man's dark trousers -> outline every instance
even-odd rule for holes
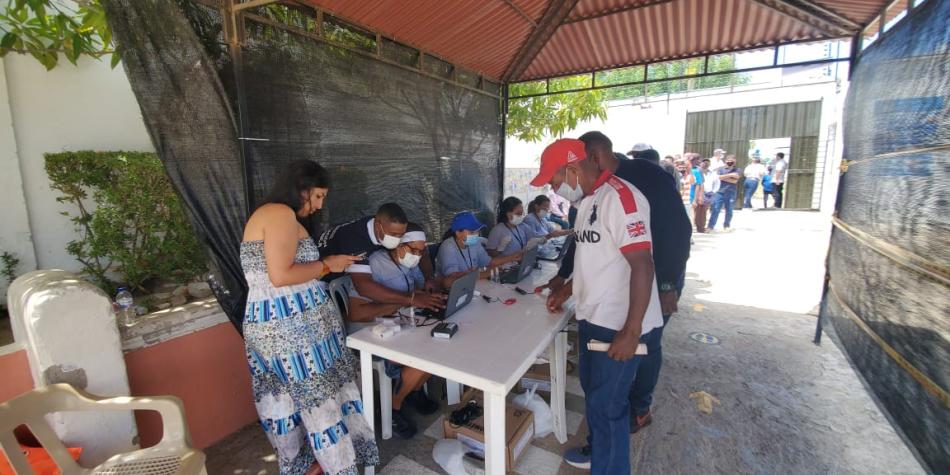
[[[783,201],[783,189],[784,183],[773,183],[773,190],[772,195],[773,193],[774,207],[777,208],[781,208]]]
[[[627,474],[631,472],[630,463],[630,414],[629,393],[643,357],[637,356],[622,362],[611,359],[606,351],[589,351],[586,344],[592,339],[611,343],[618,332],[583,320],[579,324],[579,365],[581,386],[585,394],[586,414],[589,428],[588,443],[592,448],[591,473],[596,475],[619,474]],[[640,342],[650,346],[659,329],[655,329],[640,337]]]
[[[657,383],[662,364],[662,340],[663,332],[672,314],[663,315],[664,326],[651,331],[651,338],[646,342],[648,353],[641,362],[629,395],[631,410],[636,416],[642,416],[648,412],[652,404],[652,396]],[[685,285],[685,272],[676,283],[678,299]]]

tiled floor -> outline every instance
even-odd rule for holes
[[[880,412],[843,355],[827,338],[819,347],[812,343],[816,318],[808,313],[820,300],[822,264],[828,240],[828,217],[815,213],[741,211],[734,218],[735,233],[696,236],[688,269],[687,287],[677,313],[664,331],[664,364],[653,407],[654,424],[631,437],[630,452],[634,472],[650,474],[770,473],[905,474],[923,473],[919,465]],[[207,450],[209,474],[277,474],[276,463],[262,431],[255,424]],[[551,436],[534,441],[514,469],[521,474],[569,474],[582,473],[560,462],[564,448],[582,443],[587,431],[583,416],[583,395],[575,374],[569,376],[567,403],[570,438],[563,447]],[[432,457],[433,446],[441,435],[440,415],[419,420],[420,433],[414,439],[381,441],[382,474],[416,474],[443,473]],[[700,412],[690,393],[705,391],[719,399],[711,415]],[[719,344],[705,344],[690,337],[699,331],[718,337]],[[751,266],[742,263],[749,255],[761,261]]]

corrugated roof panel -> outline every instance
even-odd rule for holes
[[[875,16],[879,15],[881,10],[888,1],[874,0],[813,0],[813,2],[822,6],[849,19],[862,25],[866,25],[870,23]]]
[[[669,0],[580,0],[571,12],[567,21],[573,21],[579,18],[584,18],[597,15],[601,15],[620,10],[627,9],[650,4],[663,2]]]
[[[524,72],[512,80],[526,80],[598,70],[709,53],[725,52],[802,40],[828,38],[819,28],[795,17],[808,18],[807,14],[788,14],[789,6],[775,6],[787,11],[780,12],[755,0],[580,0]],[[444,58],[463,67],[497,80],[503,76],[548,9],[551,0],[305,0],[340,17]],[[814,0],[814,5],[839,16],[864,25],[873,20],[887,0]]]
[[[415,0],[411,2],[396,0],[357,1],[343,0],[306,0],[312,4],[353,22],[371,28],[395,39],[436,54],[448,60],[493,78],[500,78],[507,67],[534,28],[522,15],[504,1],[464,0],[445,1],[439,0]],[[548,0],[513,0],[514,4],[536,22],[542,16],[548,5]]]
[[[565,24],[560,27],[519,79],[523,80],[623,66],[631,64],[665,60],[705,53],[713,53],[808,39],[816,39],[825,37],[819,30],[748,0],[677,0],[625,11],[578,22]],[[587,0],[606,4],[608,0]]]

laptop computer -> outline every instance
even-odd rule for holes
[[[426,309],[416,309],[416,315],[441,320],[446,319],[471,302],[474,292],[479,273],[477,269],[466,274],[454,281],[449,291],[445,309],[434,311]]]
[[[539,248],[536,246],[525,251],[520,264],[501,272],[500,277],[500,282],[506,284],[516,284],[531,274],[536,263]]]
[[[554,261],[560,261],[565,257],[574,239],[574,234],[565,237],[560,246],[554,249],[539,253],[538,258],[539,260]]]

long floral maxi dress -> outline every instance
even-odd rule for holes
[[[356,474],[360,465],[378,465],[379,457],[373,431],[364,418],[361,397],[356,385],[356,359],[344,344],[345,333],[341,319],[326,292],[315,280],[303,284],[273,287],[267,273],[262,240],[241,243],[241,261],[249,289],[244,321],[246,353],[251,373],[255,403],[261,424],[277,454],[281,474],[303,474],[317,460],[327,474]],[[317,261],[320,252],[311,238],[298,241],[295,263]]]

